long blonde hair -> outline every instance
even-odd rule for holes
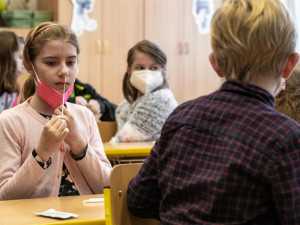
[[[24,47],[23,55],[23,59],[24,65],[27,65],[27,67],[31,67],[31,64],[42,48],[47,42],[60,39],[72,44],[76,47],[77,52],[78,56],[80,51],[77,38],[75,34],[71,30],[68,26],[64,25],[54,24],[50,22],[45,22],[38,25],[31,30],[27,36]],[[35,93],[35,84],[33,76],[29,76],[25,82],[22,89],[22,94],[19,102],[23,102]]]

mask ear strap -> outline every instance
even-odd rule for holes
[[[36,77],[37,80],[40,84],[41,82],[38,77],[32,62],[31,61],[32,68]]]

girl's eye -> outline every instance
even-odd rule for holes
[[[71,66],[75,64],[77,62],[73,61],[70,61],[66,63]]]
[[[138,66],[140,67],[136,67],[135,70],[144,70],[144,67]]]
[[[154,66],[150,68],[150,70],[155,71],[159,69],[157,66]]]
[[[50,66],[54,66],[55,64],[56,63],[52,61],[49,61],[45,63]]]

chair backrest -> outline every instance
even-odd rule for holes
[[[97,121],[99,132],[103,143],[105,142],[109,142],[112,137],[115,136],[115,135],[117,131],[117,123],[114,121]]]
[[[127,188],[130,181],[138,172],[141,167],[142,163],[134,163],[132,164],[122,164],[114,166],[111,172],[110,179],[110,187],[111,213],[113,225],[155,225],[159,224],[159,221],[152,219],[143,219],[133,216],[129,211],[127,205]]]

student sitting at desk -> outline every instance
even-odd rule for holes
[[[127,203],[130,210],[133,214],[141,217],[156,218],[160,220],[160,224],[185,225],[195,224],[208,225],[251,225],[300,225],[300,124],[288,117],[274,110],[274,98],[282,84],[282,78],[288,78],[299,59],[299,54],[295,52],[296,44],[296,30],[288,11],[279,0],[226,0],[213,16],[211,28],[211,42],[213,53],[208,57],[217,74],[227,79],[218,91],[185,103],[177,107],[165,122],[160,138],[152,149],[137,175],[131,181],[128,188]]]
[[[127,61],[128,67],[123,79],[123,92],[125,99],[117,108],[116,113],[116,119],[118,126],[117,134],[111,139],[111,142],[129,142],[154,141],[158,139],[164,122],[177,105],[177,103],[170,89],[168,84],[166,67],[167,59],[165,53],[161,50],[159,46],[154,43],[147,40],[143,40],[131,48],[128,53]]]
[[[76,79],[74,85],[74,89],[68,100],[68,102],[70,102],[78,104],[85,106],[90,109],[97,118],[96,117],[97,121],[98,119],[102,121],[115,121],[115,110],[117,106],[101,96],[101,95],[96,92],[96,91],[90,84],[84,83]]]
[[[66,26],[46,22],[37,26],[30,31],[27,37],[24,48],[24,65],[30,76],[26,81],[23,88],[23,96],[24,102],[13,108],[3,111],[0,117],[0,200],[49,197],[94,194],[102,192],[104,186],[109,185],[109,178],[111,166],[105,154],[94,116],[90,110],[82,106],[66,102],[73,89],[73,84],[78,72],[79,47],[76,35]]]

